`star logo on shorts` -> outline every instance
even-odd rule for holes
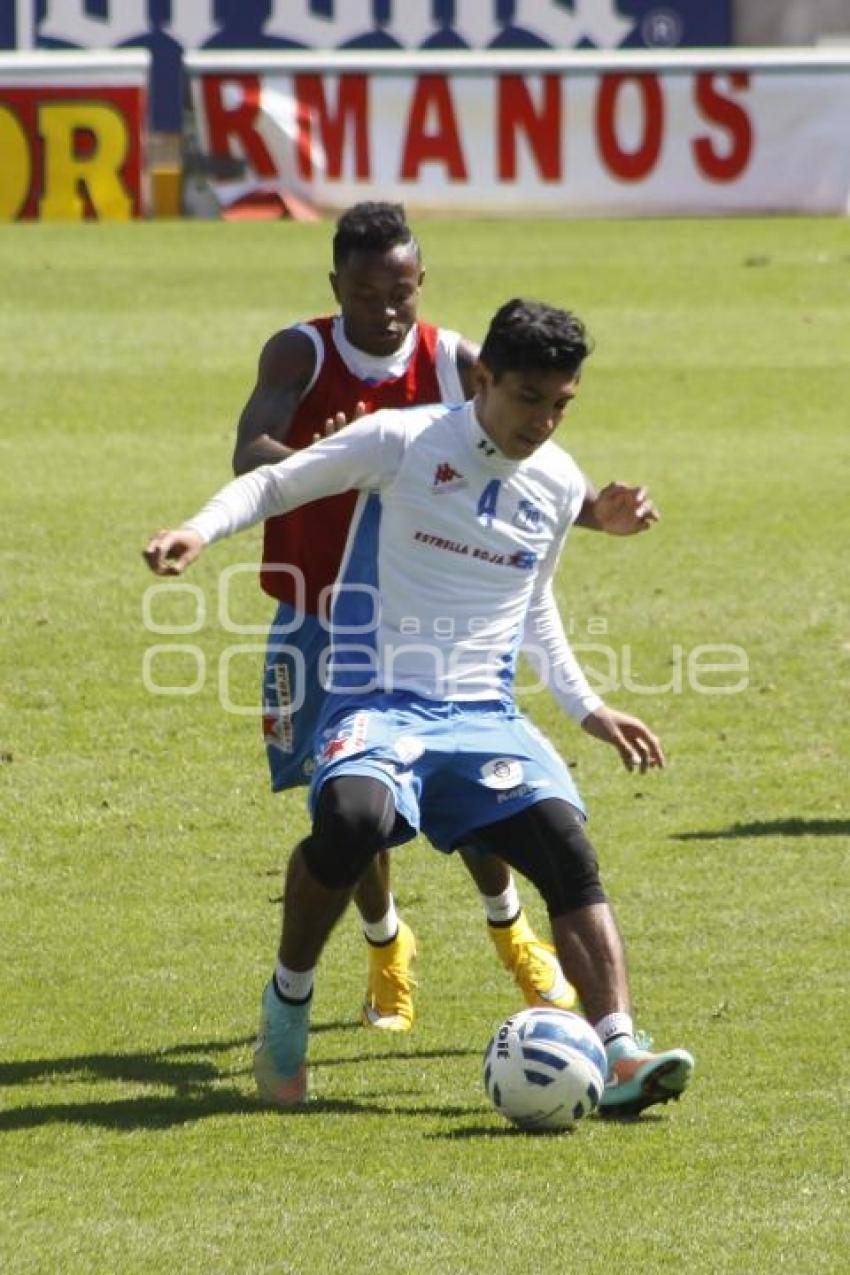
[[[350,742],[348,738],[338,736],[327,743],[322,750],[321,759],[322,762],[332,761],[338,755],[345,752]]]
[[[332,762],[342,756],[361,752],[366,745],[368,730],[368,714],[361,711],[337,726],[337,733],[326,739],[320,747],[317,758],[317,764],[322,765]]]

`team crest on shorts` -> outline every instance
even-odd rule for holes
[[[481,767],[481,780],[486,787],[497,790],[504,790],[514,788],[521,784],[523,779],[523,767],[521,762],[514,758],[503,757],[490,760]]]

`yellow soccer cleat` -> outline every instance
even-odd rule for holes
[[[487,928],[503,965],[512,975],[529,1007],[553,1007],[568,1011],[579,1008],[577,992],[564,976],[553,946],[538,939],[531,927],[522,909],[510,925],[495,925],[489,921]]]
[[[411,966],[417,954],[414,934],[403,921],[399,921],[398,933],[390,943],[378,945],[368,942],[368,987],[362,1011],[364,1025],[386,1031],[400,1032],[410,1030],[414,1020],[412,989],[416,985],[411,973]]]

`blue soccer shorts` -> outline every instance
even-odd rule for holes
[[[268,635],[262,687],[263,730],[272,788],[277,791],[308,783],[313,769],[316,736],[327,695],[321,684],[322,662],[330,642],[329,632],[314,616],[297,614],[290,604],[280,603]]]
[[[440,850],[450,851],[463,844],[472,830],[501,821],[547,798],[560,798],[585,815],[583,803],[566,765],[544,735],[509,702],[432,701],[404,693],[375,693],[352,697],[329,696],[317,749],[308,802],[313,814],[321,787],[332,778],[361,775],[378,779],[391,790],[397,811],[406,824],[392,842],[399,845],[421,832]]]

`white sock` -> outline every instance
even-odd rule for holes
[[[306,1001],[312,994],[314,975],[314,969],[303,971],[293,971],[278,960],[276,966],[274,978],[278,992],[284,999],[297,1003]]]
[[[481,894],[482,902],[484,906],[488,921],[497,925],[502,925],[514,921],[522,908],[512,874],[506,889],[498,895],[492,896]]]
[[[363,931],[368,941],[377,945],[382,945],[392,941],[397,936],[399,925],[399,920],[396,910],[393,896],[390,894],[388,909],[384,917],[376,922],[370,922],[362,921]]]
[[[634,1027],[631,1015],[624,1012],[615,1012],[605,1016],[594,1025],[597,1033],[600,1037],[609,1057],[609,1046],[617,1045],[616,1053],[621,1052],[626,1039],[634,1044]]]

